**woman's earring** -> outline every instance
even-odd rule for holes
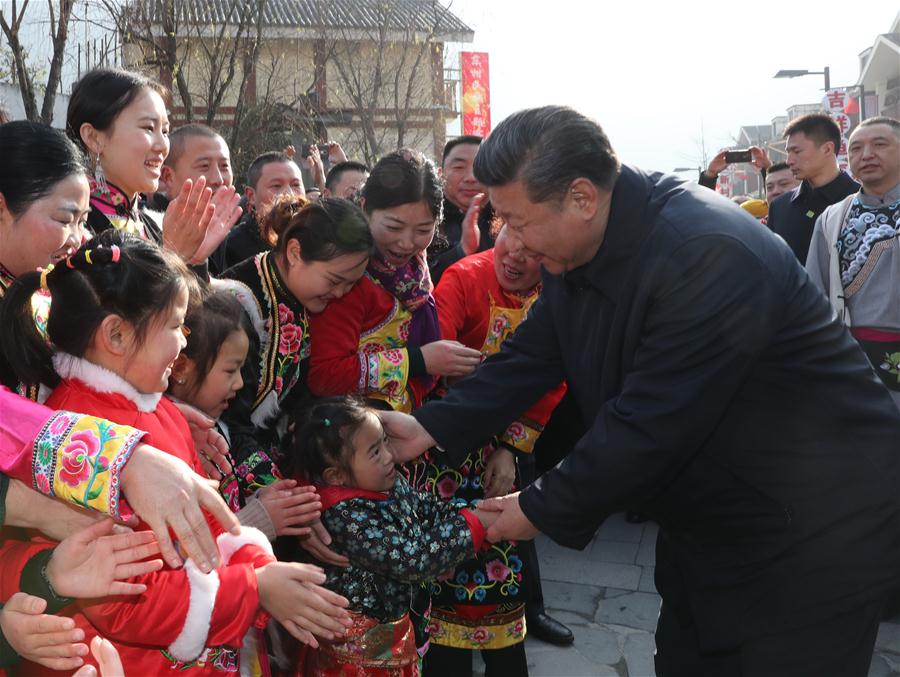
[[[94,176],[98,189],[102,192],[106,192],[108,188],[107,182],[102,167],[100,160],[100,154],[98,151],[94,165]]]

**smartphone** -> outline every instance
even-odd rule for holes
[[[728,164],[739,163],[750,163],[752,160],[752,155],[750,149],[742,150],[727,151],[725,155],[725,159]]]

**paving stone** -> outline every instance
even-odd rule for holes
[[[588,676],[607,677],[622,677],[614,667],[593,662],[573,647],[562,649],[555,647],[551,651],[540,650],[537,646],[534,651],[530,642],[526,639],[526,653],[528,658],[529,674],[533,677],[584,677]]]
[[[564,609],[582,616],[592,622],[599,600],[604,597],[606,589],[602,587],[592,586],[568,582],[548,580],[543,576],[542,585],[542,590],[546,608],[554,609]]]
[[[655,671],[653,657],[655,649],[655,642],[652,634],[643,632],[635,632],[624,638],[624,651],[628,672],[628,677],[655,677]]]
[[[892,652],[896,654],[900,654],[900,624],[890,623],[885,622],[880,624],[875,646],[877,650]]]
[[[591,560],[598,562],[605,562],[631,564],[635,564],[638,549],[640,544],[635,542],[619,541],[609,541],[602,539],[597,539],[592,545],[590,556]]]
[[[620,596],[628,594],[634,592],[633,590],[623,589],[611,587],[607,587],[602,597],[604,599],[611,599]]]
[[[886,659],[882,656],[876,653],[873,657],[868,674],[868,677],[892,677],[896,674],[892,670]]]
[[[638,590],[642,592],[657,593],[655,586],[654,578],[655,566],[644,566],[639,583]]]
[[[620,636],[611,629],[600,627],[593,623],[586,626],[574,627],[573,632],[575,636],[574,648],[589,660],[596,664],[612,666],[621,661],[624,656],[620,647]]]
[[[649,632],[655,630],[660,604],[660,597],[655,594],[640,592],[636,592],[609,599],[600,600],[595,618],[596,623],[613,624],[647,631]]]
[[[644,528],[647,523],[637,524],[633,524],[629,523],[625,520],[624,513],[618,513],[611,516],[604,521],[597,533],[595,538],[599,540],[622,541],[640,543]]]
[[[592,561],[582,553],[567,550],[555,544],[542,542],[537,548],[540,555],[542,581],[553,580],[600,587],[613,587],[637,590],[640,579],[641,568],[635,565]]]

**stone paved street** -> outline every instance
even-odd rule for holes
[[[531,677],[653,677],[653,637],[660,601],[653,584],[654,553],[657,527],[653,524],[634,525],[627,523],[622,515],[616,515],[603,525],[589,549],[582,552],[562,548],[543,536],[538,541],[546,605],[553,616],[571,627],[575,635],[575,645],[568,648],[557,648],[529,637],[526,644]],[[869,677],[900,677],[900,616],[881,625]]]

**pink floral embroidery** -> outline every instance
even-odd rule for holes
[[[281,376],[277,376],[275,380],[275,388],[276,392],[280,395],[282,391],[283,387],[283,379]]]
[[[506,435],[513,441],[520,441],[526,437],[525,430],[524,426],[519,422],[514,422],[510,424],[506,431]]]
[[[70,423],[70,419],[65,416],[57,416],[54,420],[50,427],[50,433],[55,435],[59,435],[63,433],[67,428]]]
[[[486,564],[486,571],[488,580],[496,582],[502,582],[506,580],[509,575],[511,570],[499,560],[495,559]]]
[[[436,484],[440,498],[449,498],[454,496],[459,486],[458,483],[449,477],[445,477],[438,481]]]
[[[278,308],[279,316],[279,320],[280,324],[285,325],[294,323],[295,317],[293,311],[284,304],[279,303]]]
[[[287,324],[282,327],[279,346],[279,353],[283,355],[294,353],[300,350],[303,333],[302,329],[299,325],[291,324]]]
[[[508,323],[505,317],[502,316],[495,319],[493,326],[493,333],[496,335],[500,335],[506,327]]]
[[[48,495],[50,494],[50,484],[46,474],[40,473],[35,476],[35,482],[39,491],[43,494]]]
[[[490,641],[492,637],[492,633],[490,633],[483,627],[479,627],[471,633],[470,638],[474,643],[479,644],[484,644]]]
[[[90,460],[100,452],[100,441],[94,433],[85,429],[72,435],[71,441],[66,447],[63,452],[60,477],[69,486],[76,487],[91,476],[92,469]]]
[[[401,351],[397,350],[389,350],[384,352],[384,356],[386,360],[392,364],[397,365],[403,363],[403,355]]]

